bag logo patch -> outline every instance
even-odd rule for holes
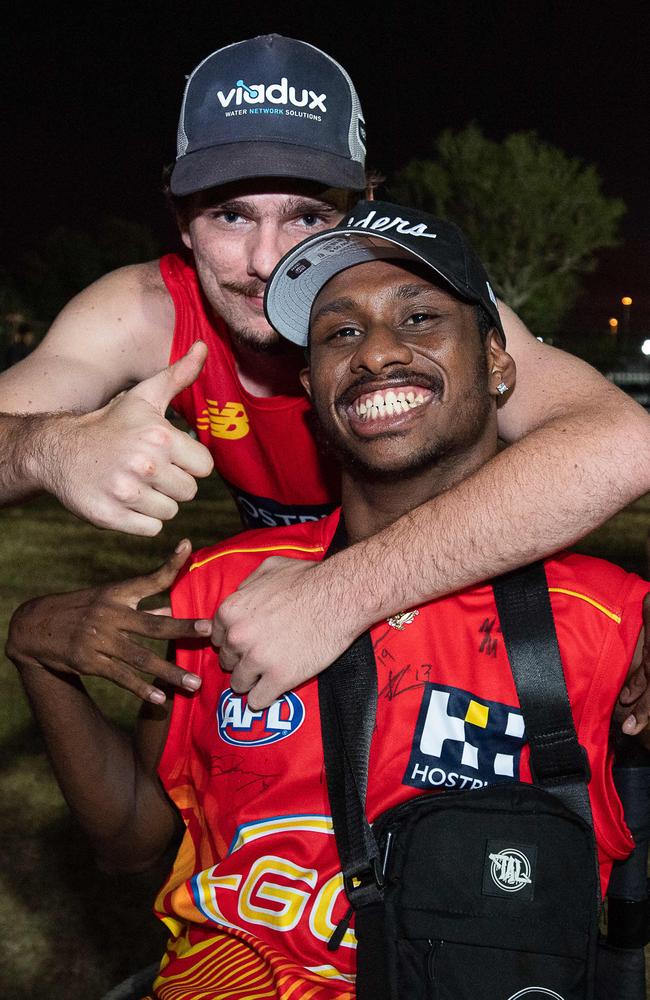
[[[475,697],[471,692],[443,685],[425,683],[409,760],[402,782],[409,786],[428,789],[477,789],[493,783],[519,779],[520,754],[525,741],[524,719],[519,708]]]
[[[488,840],[486,850],[483,878],[483,894],[501,897],[516,894],[519,899],[530,900],[534,899],[534,879],[537,855],[537,845]]]

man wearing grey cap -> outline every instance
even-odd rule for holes
[[[331,463],[319,455],[308,425],[308,404],[299,386],[300,352],[281,342],[263,314],[263,290],[278,259],[308,234],[337,224],[364,185],[365,127],[358,98],[347,72],[330,57],[306,42],[269,34],[227,46],[207,56],[188,77],[180,115],[177,158],[169,181],[186,252],[111,272],[69,302],[36,352],[0,377],[0,411],[21,415],[0,417],[0,496],[12,503],[42,488],[53,493],[71,510],[98,525],[146,535],[156,533],[196,491],[195,477],[209,475],[213,463],[231,490],[246,526],[289,524],[323,516],[338,499],[338,479]],[[466,483],[393,525],[390,533],[340,555],[326,567],[267,566],[221,611],[213,634],[240,683],[252,687],[251,704],[269,703],[284,688],[324,667],[371,620],[547,553],[582,536],[650,487],[647,441],[650,418],[639,406],[581,361],[538,342],[503,303],[499,311],[520,375],[520,391],[499,410],[499,437],[512,444],[506,464],[497,456]],[[170,402],[198,433],[196,441],[164,420]],[[132,686],[152,697],[154,688],[132,674]],[[503,521],[487,532],[484,510]]]
[[[103,718],[80,683],[46,667],[30,650],[30,635],[40,627],[43,606],[50,621],[61,623],[73,595],[56,595],[23,605],[13,620],[8,649],[22,676],[65,795],[107,870],[138,871],[162,856],[181,814],[184,837],[172,870],[154,905],[171,936],[150,996],[158,1000],[220,1000],[227,997],[354,1000],[356,949],[326,783],[317,680],[299,684],[265,711],[255,710],[223,667],[229,667],[206,633],[177,643],[177,668],[195,678],[192,692],[180,690],[158,708],[143,705],[136,744]],[[366,544],[415,510],[469,480],[497,453],[497,407],[515,384],[516,371],[487,275],[457,226],[399,206],[362,201],[335,231],[311,236],[280,261],[266,288],[266,314],[276,330],[310,353],[301,376],[324,438],[342,466],[342,507],[321,520],[250,531],[194,554],[182,543],[159,574],[113,587],[113,600],[133,601],[171,583],[172,610],[180,621],[208,620],[213,609],[273,553],[283,553],[298,567],[313,559],[326,566],[332,546]],[[425,792],[483,789],[496,783],[532,782],[527,729],[499,627],[493,588],[487,582],[372,622],[369,669],[377,681],[377,706],[364,803],[370,821]],[[633,846],[614,787],[609,746],[610,720],[619,689],[639,659],[642,604],[650,584],[604,561],[565,553],[546,561],[545,568],[575,728],[591,764],[589,791],[603,893],[614,861],[626,857]],[[445,963],[436,965],[436,987],[454,997],[454,967],[467,963],[462,925],[449,930]],[[575,990],[579,972],[556,942],[535,986],[556,997],[568,970]],[[527,967],[507,954],[497,996],[528,993]],[[433,943],[418,932],[403,961],[424,976]],[[555,852],[531,832],[532,851],[539,850],[538,885],[556,870]],[[581,938],[570,912],[561,928],[574,941]],[[476,968],[471,993],[480,996],[481,970]],[[476,867],[469,863],[462,880],[472,885]],[[463,895],[454,917],[472,909]],[[360,732],[369,722],[355,702]],[[436,842],[431,853],[449,857]]]

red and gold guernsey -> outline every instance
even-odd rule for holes
[[[318,519],[330,512],[339,500],[339,471],[318,454],[308,421],[310,404],[298,385],[296,396],[257,397],[251,394],[242,386],[238,377],[228,331],[224,322],[210,311],[202,295],[194,267],[180,255],[171,254],[161,257],[160,271],[175,306],[175,324],[170,364],[182,357],[197,339],[205,340],[209,349],[208,357],[199,378],[173,400],[172,406],[196,430],[198,437],[210,450],[217,470],[232,494],[245,527],[251,528],[289,525]]]
[[[250,711],[245,698],[233,693],[212,646],[197,644],[178,649],[178,663],[204,678],[199,694],[176,693],[169,733],[159,770],[164,786],[181,813],[187,828],[172,871],[156,902],[156,911],[172,933],[154,990],[158,1000],[208,1000],[282,998],[289,1000],[353,1000],[356,941],[351,927],[336,952],[327,951],[327,942],[346,909],[324,775],[316,678],[282,697],[265,711]],[[477,788],[496,781],[531,780],[523,720],[499,628],[492,588],[484,584],[416,608],[372,628],[379,692],[377,723],[370,756],[367,808],[371,822],[385,810],[413,796],[456,788]],[[547,561],[547,577],[578,738],[589,754],[592,772],[590,788],[603,885],[607,883],[613,860],[625,857],[633,845],[612,780],[608,738],[612,710],[629,667],[640,628],[642,599],[650,585],[605,561],[569,554]],[[282,529],[248,532],[194,555],[172,592],[173,612],[180,617],[207,616],[263,559],[273,554],[314,560],[326,553],[339,517],[336,513],[321,521]]]

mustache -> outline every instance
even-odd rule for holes
[[[393,370],[381,379],[369,372],[358,379],[336,398],[335,403],[337,407],[348,407],[363,391],[364,386],[374,383],[373,388],[387,389],[393,386],[398,387],[407,384],[422,386],[428,389],[436,396],[441,397],[445,386],[442,377],[436,372],[426,373],[418,372],[405,368]]]
[[[264,294],[266,283],[255,278],[247,282],[226,282],[222,283],[222,288],[226,289],[232,292],[246,296],[257,297],[262,297]]]

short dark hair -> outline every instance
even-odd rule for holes
[[[490,316],[487,311],[480,303],[475,303],[476,316],[476,320],[480,337],[482,343],[485,343],[490,333],[495,327],[494,321]]]

